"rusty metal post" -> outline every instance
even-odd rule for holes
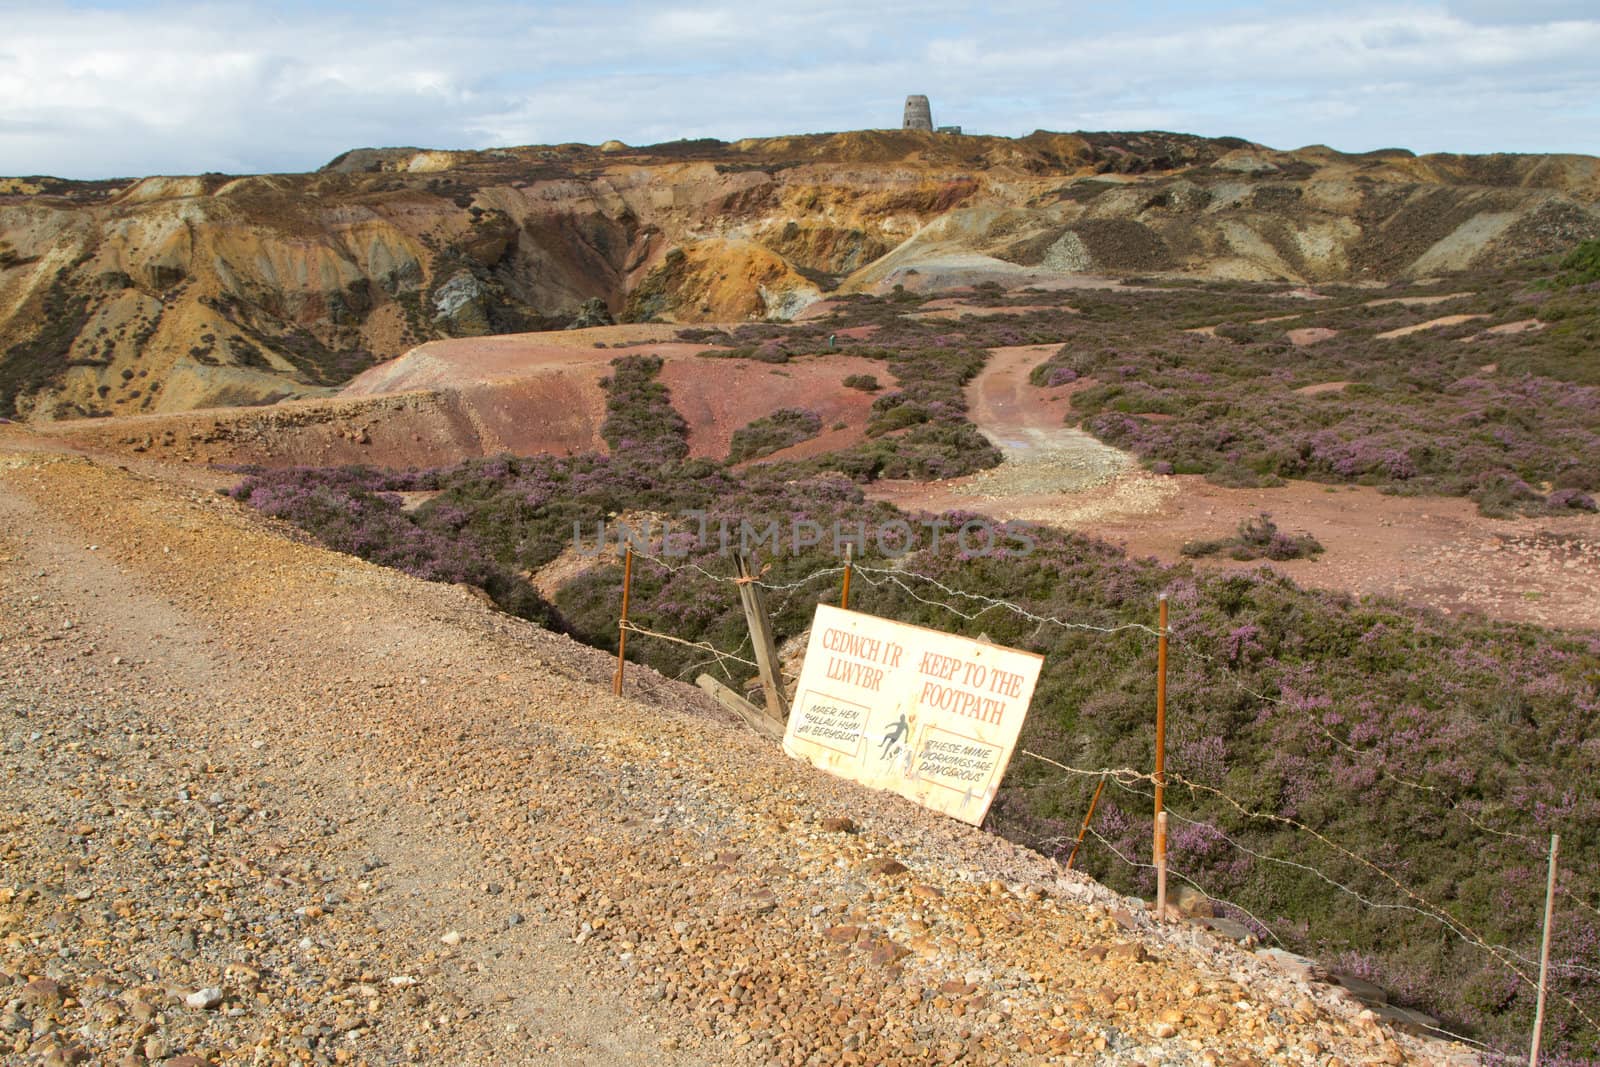
[[[619,621],[619,635],[617,659],[613,689],[615,695],[621,695],[623,690],[626,638],[633,563],[633,550],[631,546],[626,549],[620,614]]]
[[[1529,1062],[1531,1067],[1538,1067],[1541,1047],[1547,988],[1553,912],[1560,838],[1558,834],[1551,834],[1548,876],[1540,960],[1540,969],[1536,1008]]]
[[[850,589],[853,565],[853,543],[847,542],[845,546],[845,557],[842,586],[840,608],[848,610]]]
[[[1154,814],[1156,822],[1156,836],[1154,846],[1154,858],[1159,863],[1164,861],[1164,836],[1161,832],[1162,819],[1164,811],[1166,716],[1168,642],[1168,596],[1164,593],[1159,596],[1158,625],[1158,650],[1154,774]]]
[[[1167,839],[1168,813],[1163,810],[1156,816],[1155,845],[1155,861],[1157,882],[1156,917],[1158,922],[1166,922],[1167,894]]]
[[[1065,865],[1065,869],[1071,870],[1082,843],[1090,826],[1097,805],[1106,783],[1106,776],[1102,775],[1092,798],[1074,846]]]

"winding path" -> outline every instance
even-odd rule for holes
[[[1050,344],[994,348],[987,364],[966,389],[970,415],[980,430],[1006,457],[1000,469],[975,477],[968,487],[974,495],[1077,491],[1104,483],[1137,465],[1131,455],[1103,444],[1085,432],[1063,423],[1070,404],[1070,387],[1045,390],[1030,384],[1029,375],[1059,346]]]

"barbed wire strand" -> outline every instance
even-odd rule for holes
[[[1477,829],[1490,834],[1522,842],[1542,853],[1547,847],[1547,841],[1531,835],[1490,826],[1465,809],[1458,800],[1439,787],[1401,777],[1378,765],[1371,768],[1384,778],[1403,786],[1440,797],[1445,811],[1459,816]],[[1187,639],[1174,639],[1169,630],[1169,640],[1176,640],[1178,650],[1210,664],[1238,690],[1248,696],[1274,706],[1296,708],[1292,702],[1254,689],[1243,681],[1231,667],[1216,657],[1197,648]],[[1361,749],[1338,737],[1312,714],[1304,718],[1332,743],[1357,756],[1376,755],[1372,750]],[[1568,886],[1562,885],[1557,890],[1585,910],[1600,916],[1600,910],[1577,896]],[[1568,881],[1583,879],[1569,868],[1561,873]]]
[[[1300,870],[1312,875],[1334,888],[1348,895],[1372,910],[1393,910],[1408,911],[1443,925],[1447,925],[1434,914],[1411,905],[1377,901],[1338,881],[1316,867],[1296,861],[1259,852],[1240,842],[1213,824],[1190,818],[1175,810],[1169,804],[1164,807],[1171,818],[1179,822],[1209,830],[1237,850],[1260,860]],[[1600,977],[1600,970],[1575,963],[1552,964],[1552,970],[1572,974],[1583,973]],[[1490,947],[1503,951],[1531,967],[1538,967],[1538,960],[1531,955],[1505,945],[1495,945]],[[1112,777],[1112,784],[1127,793],[1154,802],[1154,795]],[[1463,940],[1468,944],[1482,948],[1474,942]]]
[[[725,667],[724,660],[733,659],[737,662],[748,662],[738,655],[751,645],[751,638],[747,632],[742,641],[734,650],[732,654],[718,652],[710,658],[690,664],[681,669],[676,676],[679,680],[685,680],[692,672],[708,667],[714,667],[720,669],[725,677],[730,681],[735,680],[734,674]]]
[[[1064,629],[1086,631],[1109,635],[1127,631],[1140,631],[1157,637],[1160,633],[1154,628],[1142,623],[1130,623],[1113,626],[1103,626],[1066,620],[1057,617],[1037,614],[1009,601],[952,588],[934,578],[911,571],[896,571],[855,565],[854,574],[865,576],[870,585],[893,584],[917,601],[930,606],[940,607],[968,621],[973,621],[990,611],[1001,609],[1009,611],[1021,618],[1044,625],[1053,625]],[[932,585],[948,595],[985,604],[981,610],[971,613],[964,612],[944,602],[925,598],[912,589],[901,579],[905,576],[914,577]],[[880,581],[872,581],[870,575],[880,575]]]
[[[1173,867],[1169,859],[1167,872],[1192,886],[1210,899],[1241,912],[1276,942],[1283,943],[1270,928],[1249,911],[1236,903],[1213,894],[1191,878]],[[1117,859],[1132,867],[1154,870],[1156,865],[1129,858],[1122,853],[1116,846],[1099,832],[1091,827],[1087,832],[1100,841]],[[1485,1043],[1443,1028],[1435,1021],[1434,1025],[1422,1027],[1431,1032],[1498,1054],[1500,1051]]]
[[[1586,910],[1600,916],[1600,909],[1586,902],[1566,886],[1558,886],[1557,892],[1569,898],[1575,903]]]
[[[1281,940],[1270,927],[1241,905],[1211,892],[1192,878],[1173,868],[1169,862],[1168,871],[1193,887],[1209,899],[1233,908],[1247,917],[1268,937],[1281,945]],[[1154,865],[1129,859],[1097,831],[1090,827],[1086,831],[1102,842],[1111,853],[1128,865],[1138,868],[1155,869]],[[1067,841],[1076,841],[1072,834],[1042,839],[1040,844],[1063,847]]]
[[[1495,959],[1507,970],[1533,989],[1539,989],[1539,983],[1517,966],[1515,955],[1488,942],[1468,924],[1409,888],[1395,876],[1376,863],[1346,848],[1310,826],[1286,816],[1251,810],[1218,789],[1192,781],[1175,772],[1169,772],[1166,776],[1169,785],[1175,783],[1218,797],[1247,819],[1258,819],[1290,827],[1309,835],[1326,847],[1378,875],[1423,909],[1433,914],[1440,923],[1463,941],[1478,947]],[[1115,780],[1156,782],[1154,776],[1127,768],[1116,770],[1088,770],[1072,767],[1025,749],[1017,749],[1023,754],[1066,772],[1085,777],[1107,775]],[[1600,1025],[1570,997],[1558,990],[1548,990],[1567,1004],[1590,1026],[1600,1030]]]
[[[1169,861],[1167,867],[1167,873],[1190,885],[1211,900],[1217,901],[1240,912],[1275,942],[1281,944],[1281,941],[1271,928],[1247,909],[1233,902],[1211,893],[1192,878],[1175,868]],[[1097,839],[1114,855],[1124,863],[1135,868],[1157,870],[1156,865],[1127,857],[1097,830],[1090,826],[1088,833]]]
[[[869,585],[894,584],[921,603],[945,609],[970,622],[992,610],[1003,609],[1029,621],[1068,629],[1110,634],[1126,631],[1141,631],[1152,636],[1159,636],[1158,630],[1146,624],[1138,623],[1103,626],[1072,621],[1033,612],[1011,601],[953,588],[929,576],[912,571],[898,571],[870,567],[857,563],[852,565],[854,575],[879,575],[879,581],[867,580]],[[902,576],[913,577],[930,584],[950,596],[982,603],[986,607],[975,613],[963,612],[945,603],[923,597],[906,585]],[[723,584],[748,584],[748,579],[716,574],[694,562],[674,564],[661,557],[634,547],[635,557],[648,560],[671,572],[692,570],[709,579]],[[842,565],[821,569],[789,583],[772,583],[758,578],[754,583],[771,592],[797,589],[821,577],[842,575],[846,568]]]
[[[1525,842],[1543,849],[1544,843],[1530,835],[1498,828],[1486,824],[1464,809],[1440,787],[1402,777],[1381,766],[1370,768],[1386,779],[1412,789],[1444,797],[1446,809],[1461,816],[1478,829],[1488,833]],[[1227,663],[1195,646],[1189,639],[1173,635],[1169,626],[1169,644],[1178,651],[1194,657],[1210,665],[1240,692],[1261,702],[1280,707],[1295,709],[1293,702],[1257,690],[1245,683]],[[1372,750],[1358,748],[1333,732],[1314,715],[1307,715],[1305,719],[1332,743],[1350,753],[1359,756],[1374,755]]]
[[[1194,782],[1175,772],[1167,775],[1168,780],[1217,797],[1232,807],[1247,819],[1259,819],[1289,826],[1308,834],[1329,848],[1377,874],[1409,898],[1436,913],[1442,922],[1464,940],[1474,943],[1493,956],[1526,984],[1537,990],[1541,984],[1505,958],[1510,952],[1490,944],[1467,923],[1413,891],[1392,874],[1374,862],[1344,847],[1308,825],[1282,815],[1252,811],[1218,789]],[[1571,998],[1559,991],[1552,991],[1590,1025],[1600,1031],[1600,1024]]]
[[[720,584],[738,585],[743,584],[757,584],[767,591],[774,592],[797,589],[821,577],[832,575],[842,575],[845,568],[841,566],[826,568],[812,572],[804,577],[788,583],[771,583],[757,576],[753,581],[730,575],[719,575],[696,563],[689,561],[675,564],[662,557],[633,546],[633,552],[636,558],[647,560],[672,573],[691,571]]]
[[[1449,928],[1466,943],[1479,944],[1455,930],[1446,917],[1442,918],[1432,912],[1412,905],[1377,902],[1342,884],[1314,867],[1294,861],[1260,854],[1235,841],[1217,827],[1188,818],[1166,806],[1171,817],[1191,825],[1205,825],[1241,851],[1262,859],[1306,871],[1372,908],[1409,911],[1435,921]],[[1124,768],[1119,770],[1089,771],[1079,768],[1069,768],[1055,761],[1024,749],[1018,749],[1022,754],[1080,776],[1106,776],[1117,788],[1153,802],[1153,795],[1133,787],[1129,781],[1154,781],[1154,776]],[[1484,944],[1479,946],[1487,950],[1492,947]],[[1169,782],[1177,776],[1169,775]]]
[[[729,660],[760,669],[755,661],[718,650],[707,642],[694,642],[638,626],[630,622],[622,622],[621,629],[628,632],[707,652],[718,661]]]
[[[1281,945],[1281,942],[1269,927],[1244,908],[1226,899],[1214,896],[1192,879],[1176,870],[1169,861],[1167,868],[1169,875],[1173,875],[1193,886],[1208,897],[1243,913]],[[1496,1053],[1500,1051],[1485,1043],[1443,1028],[1436,1023],[1424,1029],[1485,1050]],[[1098,831],[1091,827],[1088,832],[1097,839],[1114,855],[1124,863],[1137,868],[1155,869],[1155,865],[1131,859],[1124,855]]]

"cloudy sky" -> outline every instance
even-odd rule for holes
[[[937,123],[1016,136],[1035,130],[1161,129],[1242,137],[1284,149],[1318,142],[1351,151],[1393,146],[1425,151],[1600,151],[1600,0],[1446,0],[1406,4],[1176,0],[1169,3],[999,2],[815,0],[808,4],[629,2],[537,2],[366,0],[196,2],[155,0],[0,0],[0,174],[91,178],[140,174],[306,170],[358,146],[464,147],[618,139],[637,145],[687,137],[739,137],[897,125],[906,93],[929,94]]]

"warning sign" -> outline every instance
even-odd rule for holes
[[[1041,656],[819,604],[814,617],[803,668],[784,740],[785,752],[838,775],[878,788],[895,791],[921,804],[975,825],[980,824],[996,793],[1018,737],[1042,664]]]

